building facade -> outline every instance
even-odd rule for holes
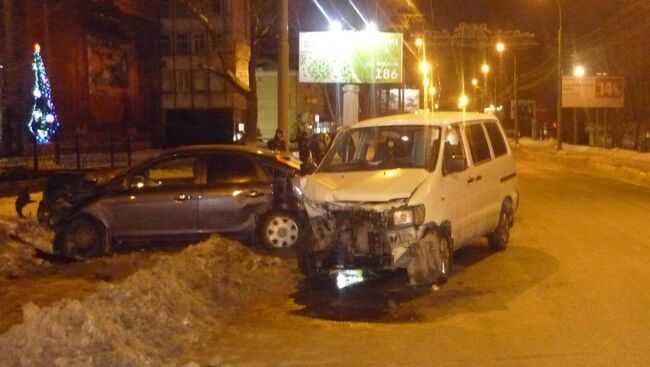
[[[163,0],[160,19],[161,31],[160,42],[161,48],[161,94],[162,118],[167,145],[173,145],[237,141],[243,138],[247,109],[246,90],[249,84],[250,38],[249,15],[249,1],[244,0]]]

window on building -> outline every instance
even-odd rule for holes
[[[216,50],[221,50],[223,47],[223,37],[220,35],[213,35],[210,37],[211,43],[211,50],[215,51]]]
[[[205,53],[207,48],[206,45],[206,34],[204,33],[197,33],[192,35],[192,52],[195,54],[203,54]]]
[[[173,13],[172,5],[172,1],[170,0],[161,0],[161,2],[160,13],[161,17],[166,18],[170,17]]]
[[[224,0],[212,0],[212,11],[217,15],[222,15],[224,12]]]
[[[190,72],[185,70],[180,70],[182,71],[176,71],[176,92],[181,93],[189,93],[191,90],[191,83]]]
[[[162,92],[165,93],[173,93],[175,90],[174,74],[173,71],[169,70],[162,70]]]
[[[178,33],[176,36],[176,54],[183,55],[187,55],[189,52],[189,35],[186,33]]]
[[[207,84],[208,82],[206,72],[205,70],[198,70],[193,72],[193,90],[197,92],[205,92],[207,89]]]
[[[480,163],[491,159],[491,155],[487,139],[481,124],[476,124],[465,127],[465,130],[470,148],[470,152],[472,157],[473,164],[475,165]]]
[[[163,56],[168,56],[172,54],[172,43],[171,36],[168,34],[161,34],[160,43],[161,52]]]

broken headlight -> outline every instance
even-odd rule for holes
[[[416,225],[420,225],[424,223],[425,215],[425,209],[424,205],[402,208],[394,210],[392,214],[392,225],[397,227],[406,226]]]

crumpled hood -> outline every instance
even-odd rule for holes
[[[300,178],[301,189],[305,197],[312,201],[323,202],[383,202],[398,199],[409,198],[417,187],[428,177],[429,172],[424,169],[391,169],[373,171],[318,173]]]

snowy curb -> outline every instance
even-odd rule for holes
[[[279,258],[258,256],[238,242],[215,237],[190,247],[178,254],[166,256],[151,268],[139,271],[117,285],[109,285],[83,300],[63,300],[44,308],[31,304],[23,306],[24,323],[13,327],[5,334],[0,336],[0,366],[149,366],[176,365],[186,352],[204,346],[204,335],[218,331],[224,327],[237,310],[253,297],[263,296],[266,289],[274,289],[274,283],[292,282],[290,271],[282,267]]]
[[[515,152],[537,161],[550,161],[561,164],[572,169],[622,180],[628,182],[646,186],[650,186],[650,153],[642,153],[634,151],[619,149],[609,149],[563,144],[563,151],[557,151],[555,140],[551,139],[543,141],[534,141],[530,139],[521,139],[519,145],[515,147],[514,142],[510,142]]]

